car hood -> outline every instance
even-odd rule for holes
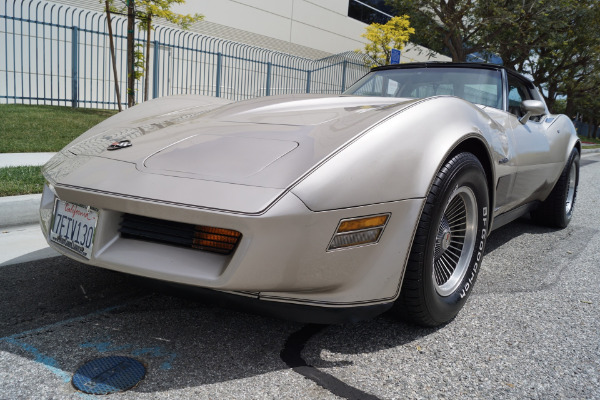
[[[269,97],[235,103],[210,110],[210,106],[189,108],[186,113],[175,114],[171,112],[130,121],[123,121],[74,143],[65,149],[70,155],[97,157],[133,163],[140,172],[273,188],[285,188],[300,176],[353,138],[388,116],[414,102],[407,99],[339,96],[296,95]],[[121,140],[130,140],[132,146],[111,151],[107,149],[110,144]]]
[[[293,95],[268,97],[233,103],[225,100],[196,96],[157,99],[116,115],[93,128],[69,145],[47,164],[44,171],[47,178],[60,185],[133,196],[176,202],[186,195],[185,203],[194,202],[215,208],[245,212],[257,212],[270,204],[297,180],[330,157],[357,137],[393,114],[413,104],[415,100],[391,98],[313,95]],[[230,189],[235,186],[253,191],[252,197],[257,203],[249,206],[248,201],[231,200],[236,197]],[[112,151],[107,149],[110,144],[129,139],[131,146]],[[186,186],[185,193],[171,193],[181,186]],[[262,188],[263,195],[256,195],[256,190]]]

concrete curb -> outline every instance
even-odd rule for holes
[[[34,194],[30,195],[0,197],[0,227],[5,227],[12,226],[33,224],[38,222],[39,218],[39,207],[41,199],[41,194]]]

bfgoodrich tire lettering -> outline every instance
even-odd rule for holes
[[[579,151],[574,147],[558,181],[550,194],[547,198],[535,211],[531,213],[534,220],[539,223],[544,225],[561,228],[565,228],[571,220],[576,200],[579,177],[580,159]]]
[[[487,234],[489,201],[485,172],[480,162],[472,153],[459,153],[446,163],[436,176],[426,201],[417,229],[406,270],[398,304],[400,313],[416,323],[428,326],[439,325],[455,317],[463,306],[472,289],[480,269]]]

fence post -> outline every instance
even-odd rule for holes
[[[72,107],[75,108],[78,106],[78,69],[78,54],[79,30],[77,26],[72,26],[72,69],[71,73],[72,95]]]
[[[217,53],[217,65],[216,86],[216,97],[220,97],[221,93],[220,87],[221,85],[221,69],[222,59],[222,55],[219,51],[219,53]]]
[[[269,61],[267,64],[267,73],[266,92],[266,96],[270,96],[271,86],[271,73],[272,65]]]
[[[307,73],[306,93],[310,93],[311,83],[311,75],[312,71],[308,70]]]
[[[344,92],[346,88],[346,80],[347,62],[348,64],[347,60],[344,60],[343,64],[342,79],[342,92]]]
[[[153,42],[154,49],[153,60],[153,81],[152,83],[153,87],[152,98],[157,98],[158,96],[159,78],[159,45],[158,43],[155,39]]]

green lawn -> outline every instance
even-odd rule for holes
[[[44,179],[41,173],[41,166],[20,166],[18,167],[14,167],[0,168],[0,197],[30,194],[41,193],[43,188]]]
[[[54,106],[3,104],[0,108],[0,153],[43,152],[57,152],[74,139],[90,128],[116,113],[112,110],[89,109]],[[10,196],[37,193],[41,193],[44,181],[41,172],[41,167],[16,167],[0,168],[0,196]]]
[[[74,108],[68,107],[10,104],[2,104],[0,108],[0,153],[41,152],[55,152],[59,150],[88,129],[116,113],[116,111],[110,110]]]
[[[585,148],[590,149],[600,148],[600,139],[598,138],[590,138],[583,136],[578,135],[578,136],[582,143],[594,143],[594,145],[586,145]]]

